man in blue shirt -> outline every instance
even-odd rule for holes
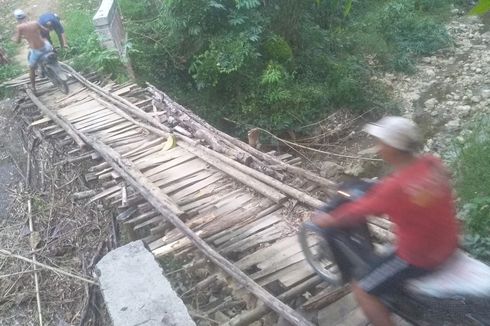
[[[47,31],[43,31],[41,35],[45,38],[52,44],[50,36],[50,31],[55,31],[58,37],[60,45],[63,49],[67,47],[67,42],[63,27],[60,22],[58,15],[48,12],[40,16],[38,20],[39,24],[47,29]]]

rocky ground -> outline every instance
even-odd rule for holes
[[[482,17],[468,16],[458,9],[453,9],[454,19],[447,25],[454,42],[450,48],[442,49],[432,56],[420,58],[415,74],[389,73],[373,77],[373,80],[380,81],[393,90],[393,96],[399,107],[402,115],[417,122],[421,129],[425,140],[423,151],[439,155],[449,163],[455,158],[455,145],[464,144],[466,138],[471,132],[475,120],[481,120],[490,110],[490,15]],[[322,176],[339,180],[345,176],[378,177],[387,172],[386,166],[381,162],[375,160],[375,151],[370,147],[375,143],[359,130],[370,119],[366,116],[351,117],[351,116],[341,117],[337,115],[319,127],[317,133],[320,134],[326,130],[337,130],[348,129],[337,142],[326,141],[332,152],[339,153],[347,157],[319,154],[315,155],[313,168],[317,169]],[[355,160],[351,157],[362,157]]]
[[[452,48],[443,50],[433,56],[422,58],[416,74],[411,76],[387,74],[383,79],[391,84],[402,105],[404,115],[415,120],[421,127],[425,135],[426,142],[423,150],[436,153],[446,158],[450,158],[455,141],[463,143],[466,135],[471,132],[470,125],[473,120],[489,112],[490,108],[490,39],[489,22],[484,18],[463,16],[456,8],[453,12],[458,17],[448,25],[448,29],[454,39],[454,44]]]

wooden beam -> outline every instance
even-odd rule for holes
[[[323,202],[305,193],[283,183],[265,174],[255,170],[236,161],[222,154],[197,144],[193,146],[188,142],[179,142],[178,146],[182,147],[192,153],[209,163],[221,169],[225,172],[224,167],[228,168],[232,168],[249,177],[244,181],[249,182],[262,182],[268,185],[268,188],[275,188],[276,193],[278,190],[304,203],[313,207],[318,208],[322,206]],[[269,191],[260,191],[259,188],[253,187],[262,194],[266,195]],[[181,135],[179,138],[185,140]],[[231,176],[235,176],[232,173]]]
[[[54,112],[45,106],[34,94],[30,89],[26,89],[27,94],[31,100],[44,114],[50,118],[55,122],[69,135],[70,135],[80,148],[84,148],[86,145],[85,143],[77,133],[71,124],[63,117]]]

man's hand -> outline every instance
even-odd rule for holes
[[[322,211],[317,210],[312,213],[310,217],[312,223],[322,228],[334,227],[337,226],[336,220],[333,219],[331,215]]]

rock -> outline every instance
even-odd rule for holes
[[[341,173],[342,167],[339,165],[333,162],[328,161],[326,162],[322,162],[319,169],[320,169],[319,173],[321,177],[328,178],[334,177],[340,173]]]
[[[435,70],[428,68],[430,69],[426,69],[425,72],[426,75],[432,78],[433,77],[436,75],[434,71]]]
[[[484,99],[489,99],[490,97],[490,89],[484,89],[482,90],[481,91],[481,97]]]
[[[358,176],[364,172],[364,168],[361,163],[353,163],[344,170],[344,173],[347,175]]]
[[[459,120],[455,120],[457,119],[449,121],[445,126],[450,131],[454,131],[460,128],[460,124]]]
[[[471,97],[471,102],[475,103],[479,103],[481,100],[480,96],[475,96],[477,95]]]
[[[430,110],[434,109],[437,103],[438,103],[436,99],[434,98],[432,98],[424,102],[424,107],[429,110]]]
[[[471,111],[471,106],[467,105],[460,105],[462,106],[458,106],[456,109],[459,114],[464,117],[465,116],[467,116]]]

